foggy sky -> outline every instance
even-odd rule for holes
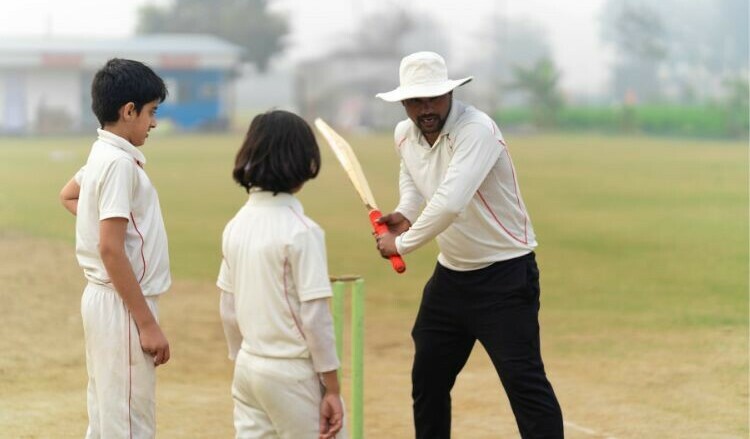
[[[428,14],[437,20],[450,40],[451,53],[448,57],[449,65],[463,63],[462,54],[483,52],[475,36],[477,26],[488,14],[497,14],[512,19],[524,19],[535,22],[546,29],[548,38],[553,48],[555,61],[563,74],[561,80],[563,89],[580,94],[598,93],[605,87],[608,71],[608,53],[599,40],[599,27],[598,16],[603,0],[579,0],[564,8],[555,0],[477,0],[469,1],[447,0],[413,0],[407,3],[393,0],[271,0],[272,9],[289,15],[292,31],[289,50],[279,62],[286,63],[316,56],[324,52],[343,34],[356,32],[362,17],[386,5],[403,5],[417,16]],[[164,5],[168,0],[26,0],[0,3],[0,38],[18,36],[84,36],[117,37],[131,35],[135,28],[137,7],[146,4]]]

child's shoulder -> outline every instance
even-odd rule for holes
[[[114,148],[107,148],[106,145],[100,149],[94,145],[84,165],[79,172],[81,184],[85,181],[96,184],[100,184],[105,181],[115,180],[118,181],[134,181],[137,177],[137,164],[134,159],[127,154]]]
[[[309,237],[314,236],[319,237],[323,237],[325,233],[322,227],[313,219],[303,213],[295,212],[294,218],[289,222],[290,231],[289,229],[290,234],[297,236],[305,236]]]
[[[316,221],[311,218],[307,216],[304,216],[306,223],[307,221],[308,229],[312,231],[317,231],[324,232],[323,228]]]
[[[105,164],[115,162],[119,160],[123,160],[131,162],[135,165],[136,163],[133,157],[125,151],[100,139],[93,142],[87,161],[87,162],[94,161],[101,164]]]

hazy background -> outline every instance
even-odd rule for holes
[[[74,38],[91,40],[170,32],[213,33],[244,49],[227,89],[226,106],[233,125],[243,126],[251,114],[272,107],[290,108],[308,117],[325,116],[343,128],[386,130],[402,115],[398,109],[373,99],[373,93],[396,87],[399,58],[416,50],[436,50],[447,59],[450,76],[473,75],[476,80],[456,94],[494,115],[504,129],[545,130],[584,130],[706,137],[748,137],[748,2],[743,0],[648,1],[642,0],[584,0],[565,6],[550,0],[457,2],[449,0],[383,1],[361,0],[304,1],[300,0],[239,1],[162,0],[100,1],[74,0],[62,2],[32,0],[24,2],[4,2],[0,8],[0,34],[6,44],[30,38],[45,41]]]
[[[159,371],[157,427],[161,438],[232,437],[231,362],[227,361],[214,283],[221,257],[220,232],[248,195],[230,179],[233,160],[251,116],[272,107],[293,109],[308,119],[323,116],[351,142],[383,211],[398,204],[398,161],[391,134],[395,122],[405,116],[400,105],[374,99],[374,94],[397,86],[400,57],[417,50],[436,50],[445,56],[452,78],[473,75],[476,80],[456,90],[456,96],[491,114],[504,132],[540,246],[536,251],[542,274],[541,326],[545,366],[563,408],[567,439],[616,438],[742,439],[748,437],[748,64],[748,1],[738,0],[463,1],[147,0],[46,1],[0,1],[0,322],[0,438],[81,437],[86,427],[86,376],[79,296],[85,281],[74,258],[74,219],[58,205],[58,191],[87,159],[97,124],[91,113],[89,89],[94,72],[110,57],[125,56],[146,61],[165,79],[171,93],[159,109],[159,125],[145,146],[148,174],[158,189],[169,238],[173,287],[160,304],[174,359]],[[367,438],[413,436],[409,376],[414,351],[409,333],[437,253],[434,242],[404,257],[409,271],[397,276],[375,251],[366,213],[328,147],[320,141],[324,167],[299,195],[307,214],[326,230],[329,274],[360,273],[366,281],[365,396]],[[512,413],[488,356],[477,346],[453,393],[455,435],[473,439],[518,437]],[[352,388],[344,365],[345,399]]]
[[[274,58],[278,65],[285,65],[325,54],[338,45],[342,35],[350,36],[363,31],[363,26],[378,31],[382,26],[374,22],[362,23],[368,15],[388,9],[406,10],[417,18],[427,15],[437,20],[445,36],[450,40],[451,60],[466,62],[475,51],[478,55],[483,51],[477,40],[479,34],[477,24],[489,15],[501,15],[520,20],[534,20],[544,27],[556,52],[560,53],[560,63],[568,74],[563,82],[573,90],[585,94],[590,93],[592,88],[603,88],[607,77],[607,48],[600,43],[598,14],[602,6],[603,0],[582,0],[576,3],[575,8],[558,8],[556,2],[537,0],[519,2],[483,0],[472,1],[467,4],[450,0],[418,0],[407,2],[360,0],[334,0],[316,1],[294,0],[266,1],[270,10],[286,16],[291,28],[285,40],[285,50]],[[133,35],[138,23],[138,9],[145,6],[163,7],[174,2],[166,0],[134,0],[128,1],[106,0],[73,0],[62,2],[43,0],[31,0],[26,2],[4,2],[0,10],[0,35],[6,38],[21,36],[97,36],[104,37]]]

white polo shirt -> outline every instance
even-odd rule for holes
[[[118,217],[128,219],[125,241],[125,251],[145,297],[166,292],[171,283],[167,238],[156,190],[144,170],[145,158],[138,149],[126,140],[108,131],[99,129],[97,141],[93,145],[85,166],[75,175],[80,187],[76,221],[76,255],[85,276],[89,282],[114,288],[101,259],[99,251],[99,222],[105,219]]]
[[[305,215],[301,204],[292,194],[261,191],[251,191],[247,202],[224,229],[222,243],[223,259],[216,285],[222,290],[235,295],[236,318],[243,338],[242,349],[253,355],[277,358],[309,358],[310,354],[301,327],[300,306],[302,302],[331,296],[323,229]]]
[[[400,202],[396,209],[411,221],[412,227],[395,240],[398,251],[403,256],[435,238],[441,250],[437,260],[445,267],[459,271],[480,269],[496,262],[521,256],[532,251],[537,244],[532,226],[523,201],[511,157],[498,127],[490,117],[473,107],[454,99],[448,118],[435,144],[431,146],[410,118],[400,122],[395,129],[395,141],[400,160]]]

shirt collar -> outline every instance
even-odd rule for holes
[[[445,136],[449,136],[451,132],[455,129],[458,120],[464,112],[466,108],[465,104],[457,99],[453,99],[451,108],[445,123],[435,143],[431,147],[429,145],[416,124],[415,125],[412,121],[411,128],[408,132],[408,135],[412,141],[419,143],[424,139],[424,144],[429,148],[433,147],[439,143],[441,138]]]
[[[275,195],[272,191],[266,191],[259,188],[254,188],[250,190],[247,205],[254,206],[286,206],[294,208],[302,212],[302,205],[296,197],[290,193],[280,192]]]
[[[125,139],[109,131],[102,129],[97,129],[98,136],[98,140],[121,149],[133,157],[140,166],[146,163],[146,159],[143,153],[128,141]]]

